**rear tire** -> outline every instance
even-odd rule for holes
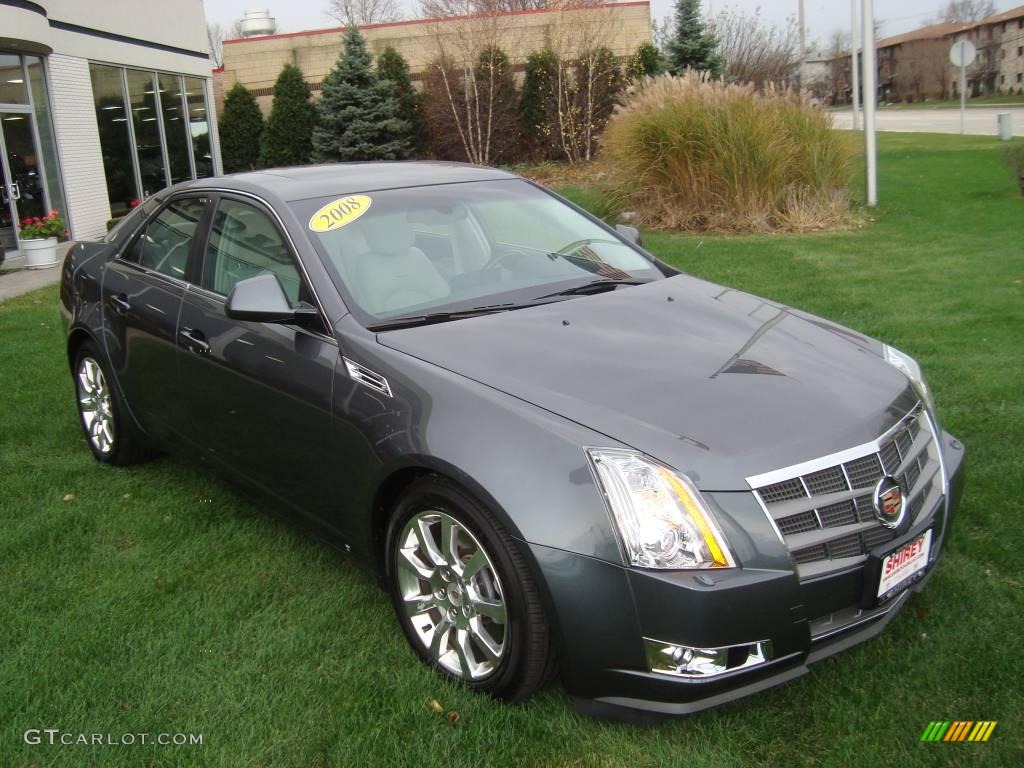
[[[91,342],[85,342],[79,348],[76,354],[73,374],[78,412],[87,443],[95,458],[102,462],[114,465],[127,465],[143,461],[152,456],[153,452],[147,445],[132,421],[105,364]]]
[[[553,671],[553,651],[549,626],[538,588],[520,548],[486,507],[453,483],[441,477],[428,476],[414,482],[398,500],[391,518],[387,539],[389,586],[396,614],[409,643],[424,662],[445,676],[505,701],[523,701],[548,680]]]

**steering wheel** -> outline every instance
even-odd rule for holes
[[[495,271],[505,266],[506,262],[511,262],[530,257],[528,253],[515,248],[506,248],[497,252],[481,267],[479,271]]]

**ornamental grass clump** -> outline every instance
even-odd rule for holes
[[[695,73],[677,77],[665,76],[645,79],[633,89],[608,124],[604,136],[604,155],[613,179],[613,189],[642,225],[671,229],[739,231],[796,231],[843,226],[849,215],[848,185],[851,150],[844,137],[833,130],[830,116],[820,108],[802,103],[794,93],[770,90],[758,92],[751,86],[725,84]]]

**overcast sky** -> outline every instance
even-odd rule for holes
[[[324,11],[329,0],[204,0],[208,21],[221,23],[226,27],[242,16],[245,9],[267,7],[277,20],[280,31],[291,32],[337,25]],[[923,25],[933,19],[945,4],[944,0],[875,0],[876,19],[884,22],[881,31],[882,37],[897,34]],[[834,30],[849,30],[850,0],[805,0],[809,43],[816,40],[825,43]],[[780,26],[797,13],[798,0],[704,0],[705,11],[710,4],[714,14],[727,7],[753,12],[760,7],[763,18]],[[670,14],[673,4],[672,0],[652,0],[652,14],[656,19]],[[1000,12],[1021,4],[1022,0],[997,0],[996,5]],[[399,0],[407,10],[406,17],[413,17],[419,0]]]

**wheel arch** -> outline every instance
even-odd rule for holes
[[[68,361],[69,369],[74,373],[75,360],[82,345],[88,342],[92,342],[96,347],[99,354],[103,355],[103,350],[95,336],[85,328],[81,326],[76,326],[69,331],[66,349]]]

